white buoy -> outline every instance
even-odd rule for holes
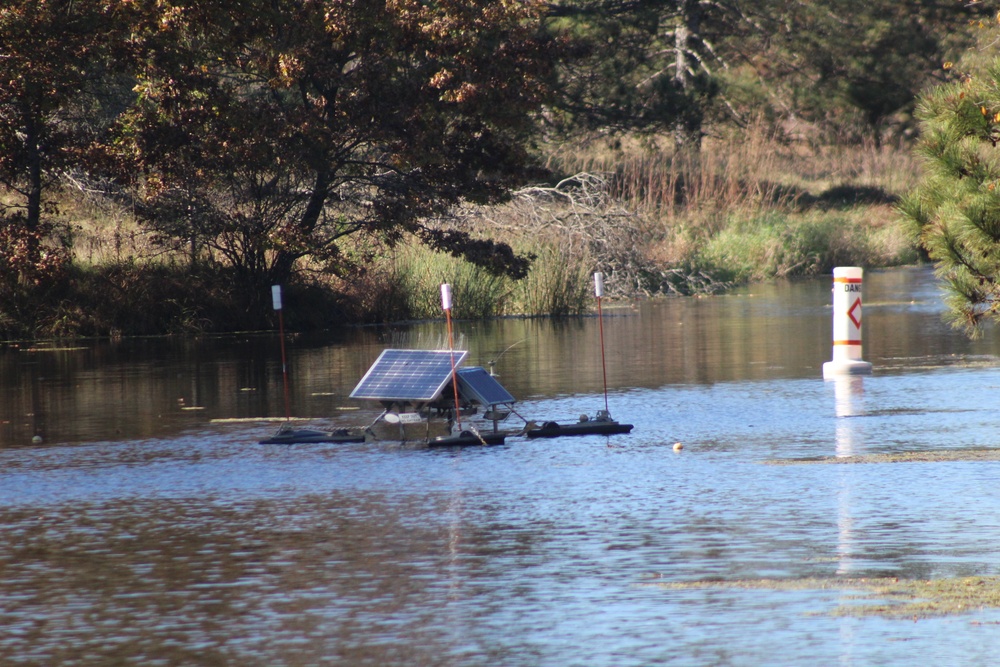
[[[836,267],[833,272],[834,277],[833,290],[833,343],[832,360],[823,364],[823,378],[833,378],[845,375],[867,375],[872,373],[872,364],[863,360],[862,355],[862,297],[863,269],[858,267]]]

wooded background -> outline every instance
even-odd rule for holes
[[[540,252],[511,244],[504,227],[467,208],[500,206],[526,186],[549,188],[568,177],[565,155],[602,147],[620,157],[627,147],[698,174],[705,141],[743,143],[751,130],[812,156],[830,146],[908,146],[919,134],[913,111],[922,92],[969,75],[949,65],[978,44],[976,31],[996,24],[996,10],[982,2],[861,0],[561,0],[400,0],[347,2],[339,0],[7,0],[0,12],[0,331],[8,335],[150,333],[174,326],[135,317],[136,310],[171,309],[180,329],[213,330],[267,326],[270,284],[285,284],[333,304],[345,278],[360,277],[381,259],[414,242],[464,259],[493,276],[524,279]],[[83,262],[77,227],[116,226],[114,256]],[[122,233],[143,234],[143,253],[122,249]],[[107,303],[119,304],[100,321],[84,317]],[[184,284],[203,290],[197,299],[180,296]],[[662,275],[679,269],[665,261],[655,271]],[[615,197],[614,174],[603,181]],[[122,232],[119,215],[135,225]]]

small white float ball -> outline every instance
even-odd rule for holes
[[[43,438],[39,435],[34,435],[32,438],[32,443],[35,444],[40,444],[43,442]]]
[[[684,445],[680,442],[675,442],[673,446],[673,451],[675,452],[679,452],[684,449]]]

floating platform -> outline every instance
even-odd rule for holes
[[[630,424],[623,424],[613,420],[587,420],[573,423],[563,424],[551,421],[545,422],[540,426],[534,428],[530,428],[525,431],[525,436],[529,438],[550,438],[568,436],[599,435],[628,434],[634,427]]]
[[[487,445],[504,444],[505,440],[506,434],[502,433],[483,433],[477,434],[467,431],[462,431],[461,433],[447,436],[442,436],[429,440],[427,443],[429,447],[463,446],[475,445]]]
[[[384,349],[351,393],[350,398],[379,401],[385,410],[366,430],[370,441],[416,443],[432,447],[503,444],[508,433],[498,431],[498,423],[508,416],[515,399],[494,377],[481,367],[458,368],[469,352],[460,350]],[[493,423],[492,430],[461,430],[461,415],[476,415],[480,406],[486,409],[486,414]],[[456,423],[461,431],[452,432]]]
[[[343,429],[330,432],[306,428],[294,429],[287,423],[273,436],[260,442],[266,444],[379,442],[419,443],[431,447],[466,446],[504,444],[508,435],[532,438],[549,438],[571,436],[628,434],[634,426],[613,420],[607,409],[598,411],[594,418],[585,414],[575,423],[544,422],[540,427],[530,422],[522,432],[500,431],[498,424],[513,412],[514,397],[489,373],[481,367],[457,368],[468,355],[468,351],[440,350],[384,349],[351,393],[351,398],[378,401],[383,407],[381,414],[360,433]],[[485,409],[484,417],[493,422],[492,430],[461,429],[461,415],[476,414],[480,406]],[[459,433],[451,432],[457,422]]]
[[[271,437],[260,441],[260,444],[299,444],[322,443],[361,443],[366,441],[363,433],[353,432],[346,429],[340,429],[333,431],[325,431],[307,428],[290,428],[280,430]]]

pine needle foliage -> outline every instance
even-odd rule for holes
[[[934,262],[947,291],[948,319],[971,336],[981,336],[983,323],[1000,320],[1000,147],[1000,59],[979,74],[963,76],[961,80],[938,87],[925,94],[917,108],[923,136],[918,149],[925,163],[925,175],[921,183],[901,201],[899,208],[911,231]]]

